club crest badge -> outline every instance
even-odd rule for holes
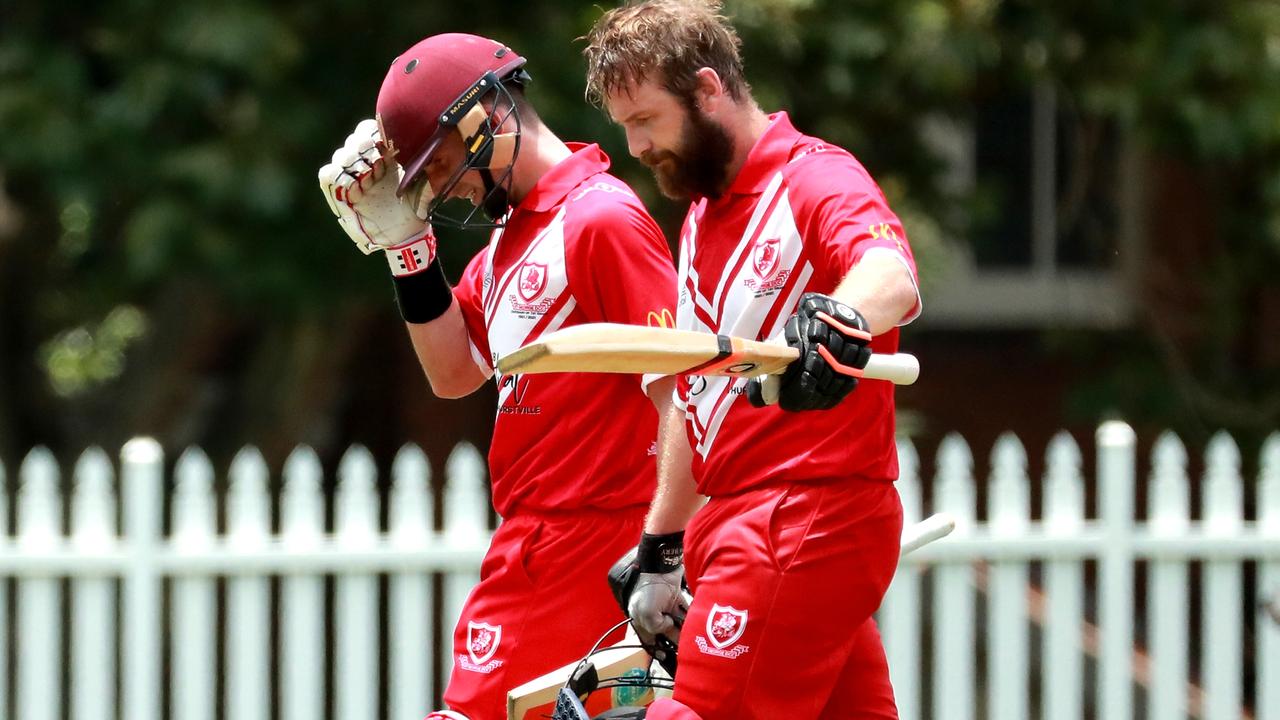
[[[529,302],[540,296],[546,287],[548,274],[546,263],[525,263],[520,269],[517,281],[519,294],[522,300]]]
[[[483,665],[493,656],[500,644],[502,635],[502,625],[494,626],[484,623],[469,621],[467,647],[471,661],[477,665]]]
[[[714,604],[708,615],[706,623],[706,633],[711,644],[717,649],[723,650],[736,642],[743,634],[748,618],[748,613],[744,610],[738,610],[730,606],[722,606],[718,604]]]
[[[757,240],[753,252],[753,267],[758,277],[763,280],[767,280],[778,270],[780,257],[780,238]]]
[[[751,269],[754,274],[743,271],[742,283],[758,297],[775,294],[785,287],[792,273],[792,269],[784,267],[782,237],[762,238],[757,240],[751,251]]]

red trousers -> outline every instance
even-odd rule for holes
[[[506,693],[516,686],[581,658],[606,630],[625,618],[608,588],[607,571],[641,536],[645,506],[607,513],[584,511],[552,516],[516,515],[498,527],[481,567],[481,581],[470,593],[454,633],[453,671],[444,695],[445,704],[473,720],[506,720]],[[609,642],[621,640],[621,630]]]
[[[897,490],[891,483],[850,480],[820,485],[791,484],[760,488],[738,495],[712,499],[690,523],[686,536],[686,573],[695,598],[681,633],[674,698],[653,703],[647,718],[697,718],[701,720],[895,719],[897,715],[884,652],[872,615],[879,606],[897,567],[903,515]]]

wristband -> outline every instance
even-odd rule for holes
[[[674,533],[653,535],[655,534],[644,533],[638,546],[636,561],[641,573],[668,573],[679,569],[683,560],[683,547],[684,531]]]
[[[444,274],[440,262],[437,257],[424,269],[413,274],[401,275],[393,275],[393,282],[400,313],[406,322],[414,324],[423,324],[436,319],[444,314],[453,302],[453,293]]]
[[[415,240],[387,249],[384,254],[391,270],[393,277],[403,277],[425,272],[436,258],[436,240],[429,228],[426,233]]]

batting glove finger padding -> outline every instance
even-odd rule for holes
[[[832,409],[854,390],[871,356],[869,325],[857,310],[831,297],[816,293],[805,293],[796,312],[787,322],[784,333],[787,343],[799,351],[799,358],[787,368],[780,381],[778,404],[783,410],[794,411]]]
[[[398,248],[429,235],[426,221],[416,213],[414,205],[398,196],[396,192],[402,170],[392,159],[385,157],[377,125],[373,119],[367,119],[358,124],[355,130],[334,153],[330,162],[321,167],[318,174],[320,185],[329,206],[343,229],[363,253]],[[419,202],[421,194],[428,193],[427,186],[412,194],[413,203]],[[434,257],[434,243],[430,243],[432,257],[426,258],[423,266],[428,265]]]

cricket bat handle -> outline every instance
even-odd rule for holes
[[[936,513],[903,530],[899,555],[905,556],[929,544],[950,534],[955,529],[955,520],[949,513]]]
[[[872,355],[863,371],[863,379],[886,380],[898,385],[911,385],[918,379],[920,369],[918,359],[913,355],[906,353],[883,354],[877,353]],[[762,385],[762,396],[766,405],[776,405],[780,386],[780,375],[772,374],[760,378]]]
[[[920,370],[919,361],[915,356],[907,353],[893,353],[891,354],[872,354],[863,372],[863,377],[868,379],[887,380],[899,385],[911,385],[918,379]]]

